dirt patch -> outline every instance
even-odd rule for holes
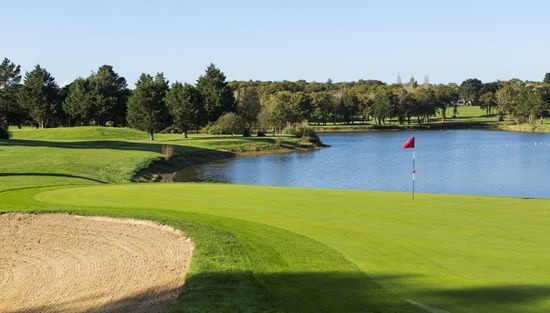
[[[106,313],[125,312],[161,312],[176,301],[188,269],[194,245],[180,230],[147,221],[98,217],[87,217],[57,214],[33,214],[8,213],[0,215],[0,313],[31,312],[100,312]]]

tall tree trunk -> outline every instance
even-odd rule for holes
[[[153,141],[154,141],[154,133],[152,132],[148,132],[150,140]]]

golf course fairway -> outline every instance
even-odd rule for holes
[[[193,287],[215,280],[224,291],[212,290],[213,296],[228,301],[226,309],[238,307],[239,303],[250,311],[297,312],[423,312],[423,310],[406,302],[408,300],[450,312],[542,312],[550,310],[550,251],[548,244],[550,236],[550,200],[494,197],[419,194],[414,201],[405,193],[353,191],[188,183],[157,183],[67,187],[50,187],[13,190],[0,193],[0,202],[6,210],[61,211],[153,219],[181,228],[197,243],[197,250],[182,294],[181,311],[187,312],[193,303],[201,310],[223,308],[225,303],[212,304]]]

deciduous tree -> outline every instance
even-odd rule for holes
[[[247,87],[240,90],[237,99],[237,111],[243,120],[245,124],[244,136],[250,136],[250,130],[252,126],[257,120],[261,107],[260,99],[256,87]]]

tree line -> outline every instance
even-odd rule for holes
[[[0,65],[0,123],[3,128],[13,125],[20,127],[26,124],[43,127],[94,125],[127,126],[147,132],[152,140],[157,132],[181,132],[185,137],[189,131],[202,131],[212,133],[240,133],[249,137],[253,128],[260,134],[270,131],[276,132],[305,122],[318,124],[337,123],[351,124],[369,122],[381,125],[390,123],[409,124],[429,123],[431,117],[439,114],[443,121],[450,115],[455,116],[459,105],[480,105],[488,115],[495,115],[500,119],[513,119],[519,122],[534,122],[550,113],[550,73],[546,74],[542,82],[523,81],[516,79],[484,83],[474,78],[465,80],[460,84],[430,84],[427,79],[420,85],[412,76],[409,82],[389,84],[376,80],[363,80],[335,83],[330,80],[326,82],[286,81],[227,81],[223,72],[211,63],[194,84],[176,82],[171,84],[162,73],[141,75],[132,90],[128,88],[126,79],[115,72],[111,65],[103,65],[87,77],[80,77],[60,88],[52,75],[39,65],[22,75],[20,66],[5,58]]]

